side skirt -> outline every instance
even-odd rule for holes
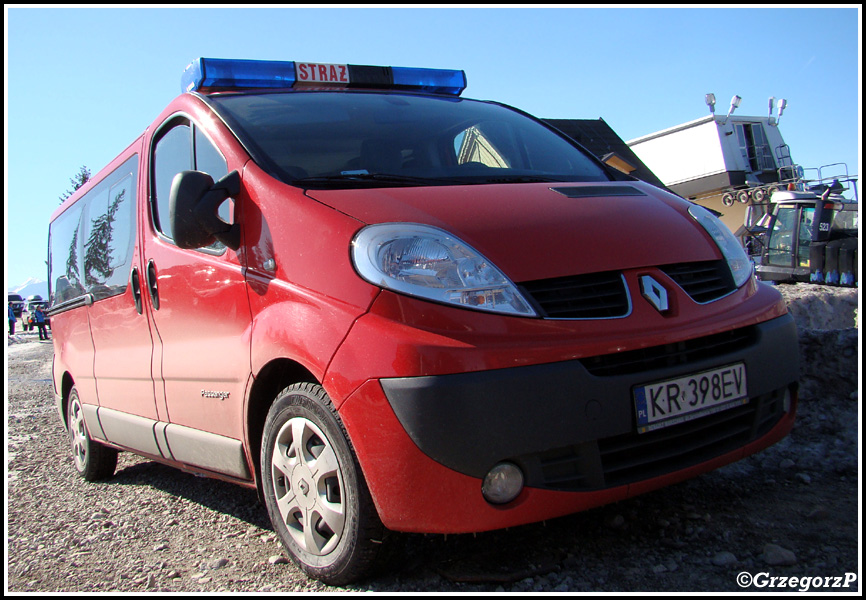
[[[135,452],[156,457],[244,480],[252,479],[241,441],[175,424],[158,421],[103,407],[84,405],[85,422],[92,437]]]

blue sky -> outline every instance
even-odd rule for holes
[[[846,161],[852,174],[860,171],[860,9],[853,5],[836,8],[537,8],[142,8],[33,8],[6,4],[5,202],[6,288],[32,277],[46,279],[47,224],[72,176],[85,164],[95,174],[139,135],[180,91],[180,76],[187,63],[199,56],[464,69],[469,83],[463,96],[502,101],[544,118],[603,118],[625,141],[707,115],[704,94],[714,92],[722,114],[734,93],[744,98],[736,114],[766,116],[768,97],[787,98],[788,106],[779,126],[796,162],[808,167]]]

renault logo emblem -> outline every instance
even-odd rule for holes
[[[668,296],[667,290],[653,278],[647,274],[639,278],[642,295],[661,313],[665,312],[669,309]]]

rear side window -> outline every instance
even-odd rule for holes
[[[80,236],[83,201],[79,201],[50,224],[49,233],[49,273],[50,297],[52,305],[58,305],[84,295],[85,291],[82,282],[79,256],[81,252]]]
[[[138,170],[138,155],[132,157],[83,196],[71,207],[51,223],[49,230],[49,280],[51,304],[55,306],[91,294],[95,300],[123,293],[127,284],[135,237],[135,201]]]

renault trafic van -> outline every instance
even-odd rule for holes
[[[743,458],[782,439],[792,428],[797,400],[798,358],[796,328],[778,292],[756,280],[752,263],[717,216],[685,200],[611,170],[567,136],[519,110],[497,103],[462,98],[467,79],[462,71],[326,64],[198,59],[183,73],[182,92],[130,146],[57,209],[50,222],[49,265],[56,405],[69,433],[75,468],[88,481],[112,476],[119,451],[129,451],[189,471],[257,488],[288,554],[307,574],[336,586],[357,579],[379,560],[392,532],[475,533],[544,520],[646,493]]]

